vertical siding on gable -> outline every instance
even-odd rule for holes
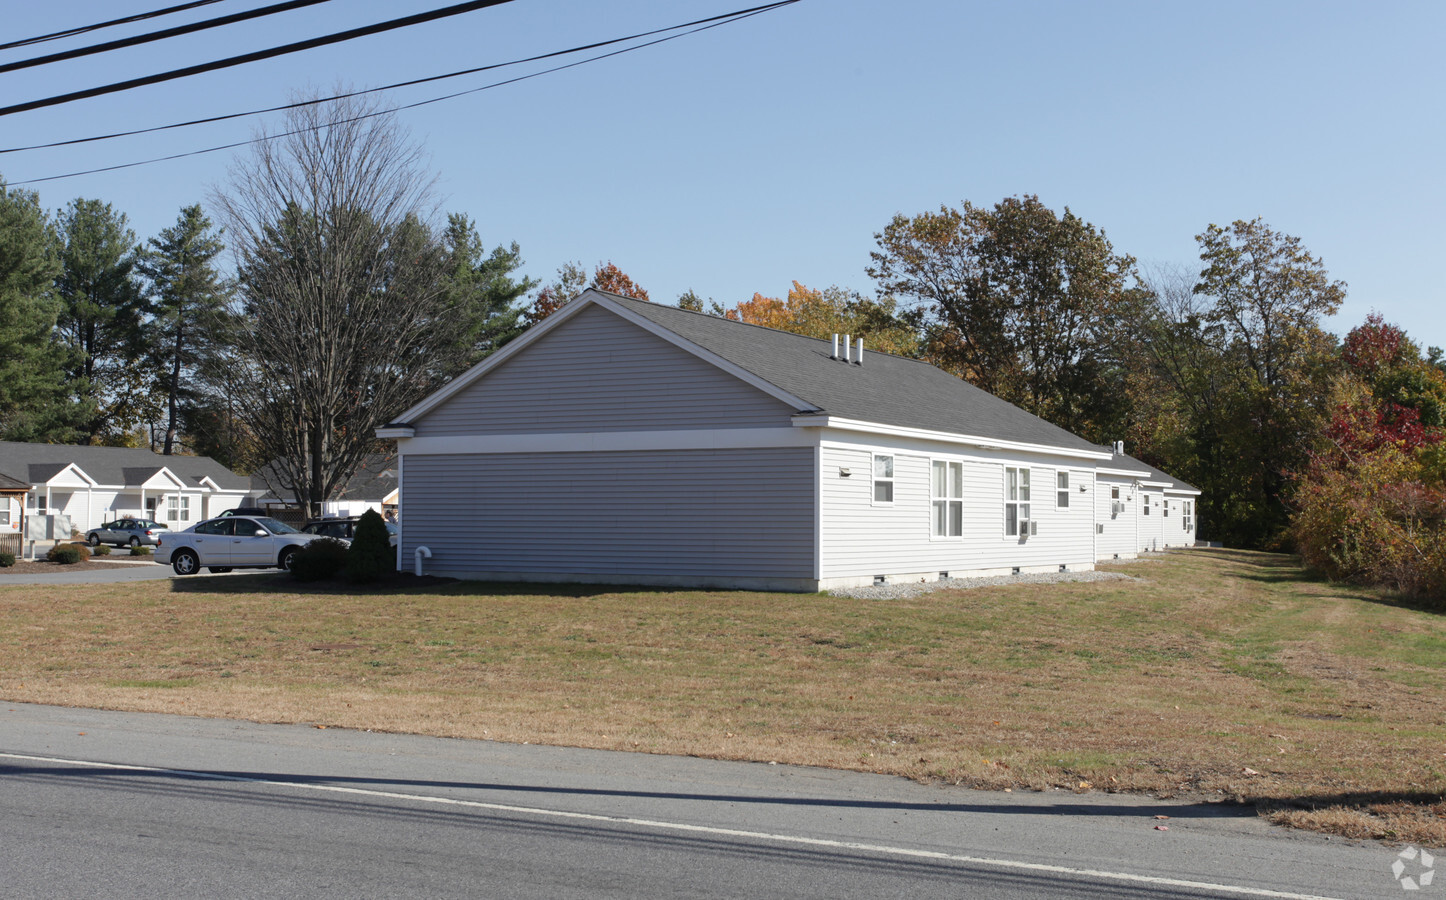
[[[417,436],[699,428],[788,426],[795,409],[603,308],[589,307],[413,422]]]
[[[814,565],[813,447],[711,451],[664,451],[406,456],[401,559],[411,561],[418,546],[427,546],[435,556],[426,565],[434,573],[525,573],[576,576],[712,576],[812,578]]]
[[[1064,466],[1071,474],[1071,506],[1055,509],[1055,468],[1038,464],[969,459],[943,451],[933,456],[895,450],[895,501],[890,507],[872,504],[872,450],[825,446],[822,452],[822,578],[948,571],[952,573],[1018,567],[1088,566],[1093,564],[1092,472]],[[963,460],[963,537],[938,539],[931,537],[930,460]],[[1038,533],[1024,541],[1004,536],[1004,468],[1007,463],[1031,468],[1031,515],[1038,523]],[[851,475],[841,478],[840,468],[847,468]]]

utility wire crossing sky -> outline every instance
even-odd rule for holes
[[[35,184],[51,209],[77,196],[102,199],[128,215],[141,240],[172,223],[180,209],[225,184],[232,155],[293,103],[311,97],[384,89],[438,170],[442,207],[473,216],[489,243],[520,242],[528,274],[545,279],[564,261],[615,262],[660,301],[690,290],[730,305],[758,293],[782,297],[792,282],[874,291],[865,271],[874,236],[893,216],[1031,193],[1059,212],[1068,207],[1146,265],[1200,266],[1194,237],[1208,225],[1258,217],[1297,237],[1349,286],[1349,299],[1328,327],[1342,334],[1376,309],[1423,345],[1445,345],[1446,284],[1434,263],[1446,239],[1439,162],[1446,150],[1446,118],[1437,114],[1446,79],[1437,44],[1446,27],[1446,5],[1433,2],[1152,4],[1143,2],[978,4],[912,0],[886,5],[854,0],[769,5],[746,17],[711,0],[618,0],[603,5],[547,0],[487,0],[464,4],[387,0],[211,1],[160,6],[131,0],[79,0],[69,4],[13,4],[0,48],[0,92],[13,103],[0,111],[0,172],[11,185]],[[461,87],[444,98],[424,93],[430,82],[480,76],[504,65],[521,69],[515,78]],[[564,57],[607,48],[585,65]],[[709,20],[729,25],[677,36]]]

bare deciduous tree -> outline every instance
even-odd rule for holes
[[[240,282],[237,393],[264,459],[284,483],[272,487],[292,490],[315,514],[376,448],[375,428],[420,399],[454,372],[461,348],[447,284],[448,255],[434,225],[433,182],[420,150],[390,112],[356,99],[298,107],[289,112],[281,134],[257,144],[250,157],[235,164],[229,186],[214,197],[231,237]]]

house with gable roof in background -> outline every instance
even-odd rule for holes
[[[382,428],[377,436],[397,439],[402,521],[398,566],[424,560],[427,571],[467,578],[743,588],[805,591],[952,576],[1092,570],[1098,559],[1126,558],[1167,543],[1164,531],[1141,530],[1132,517],[1160,522],[1168,499],[1183,545],[1194,532],[1181,498],[1199,493],[1123,454],[1123,448],[1098,446],[921,361],[868,352],[860,343],[821,340],[590,290]]]
[[[0,534],[19,534],[22,515],[53,513],[66,515],[81,533],[120,517],[148,518],[178,530],[244,503],[252,492],[249,480],[208,457],[157,454],[147,449],[111,447],[0,442],[0,475],[13,490],[0,496]]]

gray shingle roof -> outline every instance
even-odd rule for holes
[[[1153,466],[1127,454],[1122,454],[1117,458],[1122,459],[1149,471],[1152,475],[1148,480],[1156,482],[1167,482],[1171,488],[1188,491],[1198,491],[1198,489],[1179,478],[1172,476]]]
[[[866,339],[862,366],[831,359],[832,342],[596,291],[633,312],[820,409],[821,414],[894,426],[931,430],[998,440],[1104,453],[1109,451],[1027,412],[927,363],[869,351]]]
[[[397,462],[395,454],[374,454],[367,457],[357,471],[338,491],[333,500],[346,499],[379,502],[396,489],[399,483],[397,475]],[[259,471],[250,477],[253,490],[266,491],[268,496],[275,497],[263,473]],[[271,481],[279,481],[279,477],[273,473]],[[263,470],[273,471],[269,463]]]
[[[226,491],[244,491],[249,489],[248,478],[235,473],[208,457],[155,454],[148,449],[0,442],[0,473],[30,484],[46,481],[72,462],[101,485],[136,484],[165,467],[190,486],[197,486],[208,477]],[[131,480],[141,473],[139,480]]]

